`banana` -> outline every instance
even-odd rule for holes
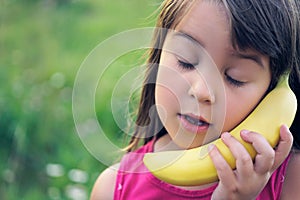
[[[145,165],[151,173],[159,179],[174,185],[185,186],[191,186],[207,184],[218,180],[217,172],[211,159],[208,153],[208,147],[211,143],[215,144],[232,169],[235,169],[235,159],[227,146],[223,143],[221,139],[216,139],[216,140],[208,144],[196,148],[185,150],[169,151],[145,154],[143,161]],[[297,100],[288,83],[288,76],[283,76],[276,87],[270,92],[263,99],[247,118],[231,131],[230,134],[243,144],[253,159],[255,158],[256,152],[252,145],[242,140],[240,136],[240,131],[244,129],[254,131],[261,134],[265,137],[272,147],[275,147],[278,142],[280,137],[279,133],[279,129],[282,124],[285,124],[290,127],[294,119],[297,108]]]

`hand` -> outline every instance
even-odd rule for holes
[[[277,169],[287,156],[291,148],[293,139],[292,135],[287,127],[284,124],[280,129],[280,142],[275,150],[271,147],[264,137],[258,133],[246,131],[242,131],[241,134],[242,139],[252,144],[257,153],[254,162],[252,160],[249,154],[242,144],[228,133],[224,133],[221,137],[224,143],[228,146],[236,160],[236,169],[232,170],[220,153],[218,149],[214,146],[210,152],[210,155],[213,161],[217,171],[219,179],[219,183],[212,196],[212,200],[227,199],[241,199],[246,200],[255,199],[257,196],[263,189],[267,183],[273,171]]]

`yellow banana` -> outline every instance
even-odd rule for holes
[[[203,146],[187,150],[169,151],[145,154],[143,161],[146,166],[152,174],[161,180],[175,185],[186,186],[200,185],[214,182],[218,180],[217,172],[211,159],[208,153],[208,145],[212,143],[216,145],[225,159],[234,170],[235,166],[235,159],[227,146],[223,143],[221,139],[216,140]],[[261,134],[265,137],[272,147],[275,147],[279,140],[279,129],[282,124],[289,126],[292,124],[297,108],[297,100],[288,83],[288,76],[281,78],[278,84],[259,104],[248,117],[229,133],[243,144],[253,159],[257,153],[252,146],[252,145],[243,141],[240,136],[240,131],[244,129],[254,131]]]

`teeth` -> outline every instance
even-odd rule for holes
[[[184,116],[186,120],[192,124],[197,126],[201,126],[207,123],[204,122],[199,120],[186,115]]]

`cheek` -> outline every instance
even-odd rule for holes
[[[166,101],[169,97],[165,88],[157,84],[156,83],[155,96],[155,105],[159,116],[162,122],[164,123],[167,116],[167,110],[168,110],[167,106]]]
[[[256,91],[256,93],[252,93],[248,89],[248,92],[246,93],[235,96],[236,95],[229,95],[227,96],[231,96],[226,99],[226,110],[225,121],[223,131],[229,131],[231,130],[243,121],[253,110],[259,102],[264,93],[259,91]]]
[[[180,103],[183,103],[183,100],[185,97],[188,85],[188,82],[186,81],[184,76],[174,67],[168,67],[161,65],[160,64],[157,76],[155,93],[155,97],[156,105],[162,109],[168,112],[179,112],[181,106]]]
[[[177,95],[168,87],[166,85],[156,84],[155,95],[156,107],[160,118],[162,122],[166,121],[167,117],[178,112],[179,104]]]
[[[233,99],[227,98],[226,100],[226,104],[225,119],[224,126],[222,132],[226,132],[232,130],[242,119],[243,110],[245,110],[245,108],[240,107],[238,103],[239,102],[235,100],[237,99]]]

